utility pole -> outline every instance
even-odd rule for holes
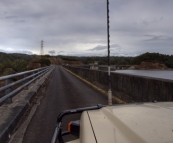
[[[40,55],[44,55],[43,44],[44,41],[42,39],[41,44]]]
[[[108,80],[109,84],[108,95],[108,105],[111,106],[112,106],[112,97],[111,84],[110,69],[110,38],[109,27],[110,29],[109,24],[109,0],[107,0],[107,39],[108,53]]]

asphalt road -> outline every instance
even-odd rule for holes
[[[101,93],[97,91],[90,86],[69,73],[61,67],[57,66],[53,72],[53,74],[46,88],[45,93],[35,113],[32,118],[24,135],[23,142],[24,143],[50,143],[51,141],[56,124],[56,120],[59,113],[64,110],[69,109],[78,108],[96,105],[98,104],[102,104],[107,105],[107,97]],[[73,115],[69,117],[65,117],[65,121],[63,123],[65,129],[67,124],[69,120],[76,120],[80,118],[80,115]],[[70,136],[70,137],[65,138],[66,141],[74,138]]]

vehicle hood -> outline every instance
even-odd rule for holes
[[[136,143],[144,143],[148,142],[153,143],[172,143],[173,141],[173,102],[159,102],[157,103],[145,103],[133,104],[121,105],[105,107],[101,109],[97,110],[88,111],[88,117],[89,117],[93,132],[97,143],[125,143],[129,142]]]

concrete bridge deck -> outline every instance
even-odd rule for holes
[[[23,123],[20,127],[14,134],[12,138],[10,139],[9,143],[46,143],[50,142],[55,128],[57,115],[63,110],[74,108],[77,108],[89,106],[100,104],[104,104],[107,105],[107,97],[103,94],[93,88],[68,72],[64,69],[62,67],[56,66],[54,71],[53,71],[52,75],[48,80],[47,85],[45,85],[42,89],[42,91],[38,97],[37,98],[39,99],[34,101],[33,107],[30,112],[31,113],[28,113],[27,117],[23,119]],[[79,119],[80,115],[72,115],[70,120],[74,120]],[[66,117],[64,123],[65,124],[69,122],[69,121]],[[73,137],[69,136],[66,140],[72,139]],[[113,101],[114,105],[117,102]]]

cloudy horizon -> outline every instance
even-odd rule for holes
[[[38,1],[30,0],[24,0],[26,1],[18,0],[14,1],[12,0],[0,1],[0,52],[15,53],[40,54],[41,39],[44,41],[44,54],[58,55],[89,56],[107,56],[107,37],[106,4],[106,0],[58,0],[60,1],[54,0],[45,1],[37,0]],[[172,31],[173,20],[172,16],[173,10],[172,8],[173,4],[173,0],[145,0],[147,1],[139,0],[109,0],[110,6],[110,52],[111,56],[134,56],[149,52],[153,52],[163,54],[173,55],[173,29]]]

